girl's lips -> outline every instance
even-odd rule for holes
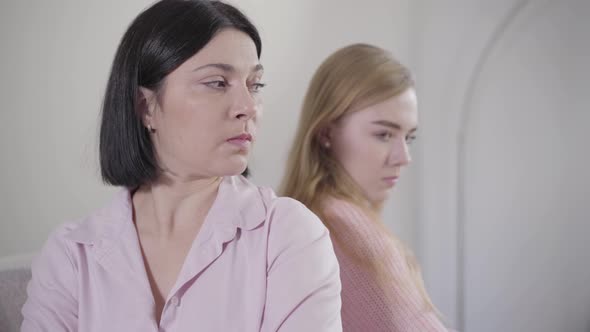
[[[383,181],[389,186],[393,187],[397,182],[399,178],[400,177],[395,176],[393,177],[387,177],[383,178]]]

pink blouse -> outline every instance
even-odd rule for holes
[[[287,198],[277,198],[271,190],[257,187],[241,176],[226,177],[220,185],[216,199],[190,249],[174,286],[167,299],[159,323],[155,318],[155,306],[132,217],[131,194],[126,190],[117,195],[110,205],[84,220],[63,225],[52,233],[32,267],[32,279],[27,287],[28,298],[22,310],[24,318],[21,331],[88,331],[142,331],[341,331],[339,268],[327,230],[314,214],[297,201]]]

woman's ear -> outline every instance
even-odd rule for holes
[[[156,94],[151,90],[144,87],[140,87],[137,97],[137,102],[138,112],[141,117],[142,122],[144,126],[150,130],[150,132],[155,132],[156,128],[154,114],[157,107],[157,101]]]

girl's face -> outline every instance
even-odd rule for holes
[[[330,126],[322,143],[331,150],[334,156],[363,191],[364,195],[371,203],[379,205],[386,199],[390,191],[399,179],[401,168],[409,164],[411,160],[408,146],[415,137],[418,122],[416,94],[414,88],[409,88],[405,92],[374,105],[349,113]]]

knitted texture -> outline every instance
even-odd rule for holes
[[[342,319],[344,332],[378,332],[382,331],[393,332],[408,332],[447,331],[434,312],[426,306],[418,290],[412,281],[410,271],[403,254],[390,235],[360,208],[348,202],[332,198],[327,200],[322,207],[323,216],[329,219],[330,229],[340,267],[342,286]],[[383,276],[377,277],[367,262],[376,262]]]

